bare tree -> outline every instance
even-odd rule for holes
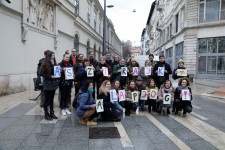
[[[121,41],[122,45],[123,56],[125,59],[125,60],[130,57],[129,56],[131,53],[131,51],[130,51],[132,47],[132,42],[128,40],[129,41],[124,42],[126,41]]]

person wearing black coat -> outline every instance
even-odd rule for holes
[[[78,55],[77,57],[76,52],[77,52],[75,48],[73,49],[72,50],[72,54],[70,56],[69,63],[72,65],[74,65],[78,59]]]
[[[80,67],[84,66],[83,65],[83,54],[79,54],[78,57],[77,61],[76,62],[73,66],[74,75],[75,75],[74,81],[75,89],[75,94],[78,94],[79,93],[79,89],[81,88],[80,84],[80,80],[78,75]]]
[[[192,106],[191,102],[192,98],[192,92],[190,87],[187,86],[190,86],[190,80],[186,77],[183,78],[181,78],[178,83],[179,87],[176,88],[174,99],[175,99],[174,102],[173,107],[174,105],[175,111],[175,115],[178,115],[180,110],[184,109],[183,110],[183,114],[186,115],[187,111],[188,113],[192,112]],[[182,100],[182,90],[189,90],[189,93],[191,100],[186,101]]]
[[[59,64],[59,65],[62,69],[61,75],[61,79],[59,85],[59,87],[61,95],[60,107],[62,110],[62,115],[66,116],[64,115],[68,114],[69,116],[71,113],[68,109],[68,100],[71,94],[71,89],[73,85],[73,80],[66,80],[65,77],[65,72],[67,67],[71,67],[72,69],[72,64],[69,63],[69,58],[70,58],[69,54],[65,54],[63,55],[63,59]]]
[[[156,64],[153,70],[153,72],[156,76],[156,84],[159,89],[160,89],[160,86],[167,80],[169,80],[169,75],[173,73],[172,72],[171,68],[169,64],[165,62],[165,57],[164,55],[160,55],[159,58],[160,61]],[[160,67],[164,67],[164,76],[158,76],[158,68]]]
[[[59,80],[55,78],[54,73],[54,66],[56,66],[55,56],[54,52],[50,51],[46,56],[46,58],[43,62],[41,66],[40,73],[40,75],[44,78],[43,85],[43,89],[45,93],[44,108],[45,114],[45,118],[46,120],[59,119],[55,116],[54,111],[54,102],[53,102],[56,89],[58,88]],[[48,106],[50,106],[50,114],[48,111]]]
[[[184,66],[184,62],[181,58],[178,62],[178,67],[175,69],[174,70],[172,76],[174,80],[176,80],[184,77],[182,76],[177,76],[177,69],[186,69]],[[189,73],[187,73],[187,77],[189,77]]]
[[[119,56],[117,55],[114,56],[114,60],[111,65],[112,66],[110,66],[113,71],[114,65],[115,67],[118,63],[119,65]],[[112,83],[115,79],[115,75],[112,74],[111,81]]]
[[[112,65],[112,61],[110,57],[110,53],[108,51],[105,55],[106,63],[107,64],[111,67]]]

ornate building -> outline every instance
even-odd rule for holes
[[[1,19],[0,28],[0,48],[1,52],[0,59],[1,64],[0,71],[0,95],[13,93],[33,89],[33,78],[36,77],[36,70],[39,59],[43,58],[43,52],[48,49],[55,52],[57,62],[60,62],[64,53],[68,49],[76,48],[78,52],[83,54],[86,56],[90,50],[94,51],[95,56],[98,60],[102,54],[103,28],[103,17],[104,11],[98,0],[21,0],[11,1],[11,5],[4,0],[0,0],[0,21]],[[112,55],[116,54],[121,56],[121,43],[116,33],[112,22],[107,18],[106,43],[107,51],[111,52]]]

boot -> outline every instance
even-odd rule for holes
[[[54,120],[49,116],[51,115],[46,114],[45,117],[46,120],[50,121]]]
[[[87,121],[87,125],[89,126],[93,126],[97,125],[97,122],[89,121]]]
[[[170,110],[171,109],[167,108],[167,114],[170,114]]]
[[[86,125],[87,123],[86,124],[85,119],[79,118],[80,121],[82,125]]]
[[[57,115],[56,117],[55,114],[54,113],[49,116],[53,119],[58,119]]]

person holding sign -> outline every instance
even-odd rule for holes
[[[130,80],[126,89],[126,92],[128,101],[132,102],[131,103],[131,108],[128,108],[128,112],[129,110],[130,112],[127,113],[131,113],[131,111],[135,114],[136,112],[137,107],[138,109],[139,103],[137,102],[135,102],[139,100],[139,93],[140,94],[136,86],[134,81],[132,79],[131,82]],[[138,93],[138,95],[135,94]],[[138,99],[136,99],[137,97]]]
[[[102,116],[103,120],[116,121],[120,121],[120,117],[122,113],[122,111],[118,110],[116,106],[118,104],[114,104],[115,102],[113,97],[111,96],[110,95],[111,84],[110,81],[107,80],[103,82],[100,88],[99,93],[100,91],[99,99],[103,99],[104,111],[102,114]],[[118,99],[117,100],[118,102]]]
[[[71,67],[73,66],[69,63],[70,57],[70,55],[69,54],[65,54],[64,53],[62,62],[59,63],[59,65],[62,69],[61,75],[61,79],[59,85],[60,92],[61,94],[60,107],[62,110],[62,115],[66,116],[64,115],[68,114],[69,116],[71,113],[68,109],[68,100],[71,93],[71,89],[73,85],[73,80],[66,80],[66,76],[65,78],[66,72],[66,68]],[[74,79],[74,74],[72,78]]]
[[[85,58],[83,62],[83,66],[81,67],[80,68],[78,74],[79,78],[81,82],[80,83],[81,88],[82,87],[86,81],[90,80],[93,81],[94,84],[94,77],[89,77],[87,76],[87,72],[90,71],[86,68],[90,67],[94,67],[91,65],[90,64],[90,59],[89,58]],[[94,71],[94,75],[96,73],[95,68],[93,68]]]
[[[96,68],[96,78],[98,79],[97,82],[97,95],[99,95],[99,89],[103,82],[103,81],[108,80],[110,79],[111,75],[111,70],[110,66],[106,63],[106,59],[103,57],[101,57],[99,63],[99,64]]]
[[[136,62],[136,60],[137,59],[133,58],[131,59],[131,63],[128,67],[129,72],[128,77],[129,75],[129,80],[133,80],[136,81],[136,79],[139,73],[139,67]]]
[[[162,111],[163,103],[163,99],[167,97],[164,96],[165,93],[169,93],[171,96],[171,100],[173,103],[174,99],[174,92],[172,86],[172,84],[170,80],[166,80],[162,86],[161,87],[159,91],[158,96],[160,101],[158,102],[159,104],[159,109],[160,113]],[[170,110],[169,110],[171,106],[171,103],[170,105],[166,105],[163,107],[167,107],[167,114],[170,114]]]
[[[165,57],[162,53],[159,57],[160,61],[156,64],[153,70],[154,73],[156,77],[156,84],[159,89],[161,85],[167,80],[169,80],[169,75],[173,73],[172,72],[171,68],[169,64],[165,62]]]
[[[54,52],[51,51],[47,53],[46,57],[41,66],[40,73],[40,75],[44,78],[43,85],[43,89],[45,93],[44,106],[45,115],[45,119],[48,120],[58,119],[59,118],[55,116],[54,111],[54,98],[55,92],[58,87],[59,81],[54,75],[54,66],[58,65],[56,63],[55,56]],[[48,111],[48,106],[50,106],[50,114]]]
[[[188,86],[190,86],[190,82],[189,78],[185,77],[183,78],[181,78],[178,83],[179,87],[176,88],[175,95],[174,107],[175,109],[175,115],[178,115],[180,110],[184,109],[183,110],[183,114],[186,115],[187,111],[188,113],[192,112],[192,103],[191,105],[192,95],[191,88]]]
[[[117,105],[117,107],[120,111],[121,110],[123,109],[122,106],[125,108],[125,114],[126,116],[130,116],[131,112],[130,109],[132,108],[131,106],[131,102],[126,100],[126,95],[127,97],[125,90],[121,90],[120,83],[118,80],[115,80],[112,84],[112,85],[111,89],[115,89],[119,97],[119,104],[121,105]],[[119,106],[121,107],[118,108],[118,106]]]
[[[120,81],[121,88],[124,89],[125,85],[126,87],[127,81],[127,76],[121,76],[121,75],[123,72],[124,71],[120,68],[124,67],[128,67],[125,65],[124,66],[125,62],[124,58],[121,58],[119,64],[115,65],[113,68],[113,75],[115,75],[115,79],[119,81]],[[129,72],[127,69],[127,74]]]
[[[176,89],[178,87],[178,83],[179,79],[185,77],[189,77],[189,72],[187,72],[187,74],[180,76],[178,71],[182,70],[186,70],[186,68],[184,66],[184,62],[181,58],[178,62],[178,67],[175,69],[174,70],[172,76],[174,80],[173,84],[173,88]]]
[[[158,92],[158,88],[155,83],[154,79],[150,79],[146,88],[146,89],[148,92],[149,97],[147,102],[148,106],[148,110],[150,113],[153,109],[153,111],[159,111],[156,109],[160,107],[158,106],[157,105],[159,101],[159,99],[157,99]]]
[[[92,96],[94,90],[93,89],[94,85],[92,81],[88,80],[89,81],[86,81],[79,91],[80,97],[79,95],[78,102],[78,106],[76,110],[76,114],[79,118],[80,121],[82,125],[86,125],[91,126],[97,125],[97,122],[94,122],[93,119],[97,117],[98,117],[99,114],[96,111],[96,102]],[[84,120],[88,119],[88,121],[87,122]]]
[[[142,80],[141,76],[138,76],[136,80],[136,84],[137,90],[140,92],[138,93],[142,93],[142,91],[146,90],[146,87],[143,83],[143,78]],[[141,106],[141,111],[145,111],[146,109],[144,107],[147,99],[145,101],[145,98],[144,98],[140,96],[139,100],[141,101],[139,102]],[[147,98],[147,94],[148,95],[146,92],[146,98]]]
[[[143,84],[147,85],[150,78],[151,78],[152,72],[152,67],[150,65],[150,61],[148,60],[145,61],[145,66],[141,68],[140,72],[140,76],[141,76],[143,80]]]

